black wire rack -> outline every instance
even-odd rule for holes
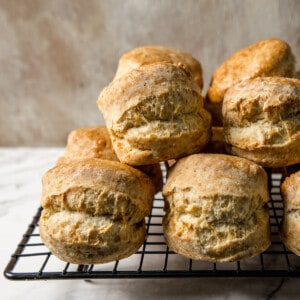
[[[156,195],[150,216],[146,220],[148,236],[141,248],[134,254],[128,258],[109,263],[96,265],[75,265],[63,262],[50,253],[41,241],[38,229],[38,223],[42,208],[37,211],[6,267],[4,274],[6,278],[13,280],[77,279],[121,278],[174,277],[300,277],[300,258],[288,250],[279,239],[278,231],[283,209],[280,191],[280,185],[283,177],[282,173],[269,172],[270,194],[271,198],[269,203],[270,213],[270,222],[272,237],[272,243],[266,251],[252,258],[230,263],[213,263],[204,261],[188,259],[169,250],[164,240],[162,225],[162,220],[164,213],[163,209],[164,203],[161,194]]]

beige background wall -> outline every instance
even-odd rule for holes
[[[95,103],[101,89],[109,83],[114,74],[119,56],[134,47],[147,44],[160,44],[191,52],[203,65],[205,81],[205,93],[213,70],[225,59],[240,48],[261,39],[276,37],[286,40],[291,46],[298,60],[296,68],[300,69],[300,1],[296,0],[167,0],[163,1],[143,0],[104,0],[78,0],[74,1],[62,0],[49,1],[45,0],[0,0],[0,146],[13,146],[22,145],[33,146],[64,145],[69,131],[77,127],[99,124],[103,124],[103,119]]]

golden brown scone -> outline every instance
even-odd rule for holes
[[[274,38],[260,41],[238,51],[221,64],[214,72],[212,76],[206,99],[206,107],[211,113],[213,117],[213,124],[218,125],[222,125],[222,103],[225,93],[229,88],[242,81],[249,79],[268,76],[269,77],[277,76],[282,77],[293,77],[295,74],[295,59],[290,47],[285,41]]]
[[[119,160],[113,149],[109,134],[106,126],[95,126],[91,127],[78,128],[74,130],[69,134],[66,149],[63,155],[58,159],[57,164],[66,163],[71,161],[91,158],[95,158],[115,161],[119,161]],[[157,192],[161,191],[163,183],[162,172],[159,164],[155,164],[151,165],[139,166],[137,168],[151,178],[154,184]]]
[[[300,171],[298,171],[285,179],[285,180],[281,186],[281,190],[283,201],[283,205],[284,209],[282,222],[281,224],[280,235],[283,242],[289,249],[297,255],[300,256],[300,194]]]
[[[269,198],[267,180],[267,175],[263,168],[248,160],[233,156],[221,154],[195,154],[181,159],[170,169],[167,181],[163,191],[166,214],[163,220],[164,233],[167,244],[173,251],[189,258],[205,260],[216,262],[228,262],[251,257],[265,250],[271,243],[270,235],[269,216],[267,204]]]
[[[105,126],[92,126],[90,127],[79,128],[70,132],[68,136],[67,146],[63,155],[58,159],[57,164],[66,163],[71,161],[80,159],[97,158],[106,160],[119,161],[113,149],[109,134]]]
[[[210,138],[211,124],[210,114],[203,107],[203,100],[200,89],[184,70],[171,64],[158,63],[143,66],[133,70],[124,76],[115,80],[101,92],[98,101],[98,105],[104,117],[116,153],[121,162],[131,165],[148,165],[198,152],[206,145]]]
[[[191,76],[201,89],[203,88],[203,83],[202,68],[200,62],[196,60],[193,56],[188,53],[180,51],[174,49],[161,46],[145,46],[141,47],[135,48],[134,49],[122,55],[119,62],[116,74],[114,79],[119,78],[128,73],[133,69],[138,68],[142,66],[155,63],[159,63],[163,62],[173,64],[177,66],[182,66],[185,70],[191,74]]]
[[[47,171],[42,180],[43,186],[41,202],[43,209],[39,225],[39,229],[42,240],[54,255],[67,262],[78,264],[90,264],[103,263],[127,257],[135,252],[143,244],[146,234],[144,217],[150,213],[154,194],[154,187],[150,179],[140,171],[118,162],[96,159],[89,159],[71,162],[67,164],[61,164]]]
[[[265,167],[282,167],[298,163],[300,163],[300,80],[291,78],[269,77],[248,80],[240,83],[228,90],[224,98],[223,109],[224,135],[225,141],[228,146],[227,151],[232,154],[247,158]]]

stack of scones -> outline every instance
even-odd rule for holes
[[[266,250],[271,245],[268,204],[269,196],[267,170],[300,164],[300,80],[295,78],[295,58],[288,44],[278,39],[269,39],[258,42],[238,51],[229,58],[213,73],[207,94],[203,96],[202,65],[188,53],[160,46],[147,46],[136,48],[124,54],[120,59],[116,73],[111,83],[101,91],[97,104],[104,117],[106,126],[96,126],[76,129],[70,133],[64,154],[57,161],[56,166],[46,172],[42,179],[43,188],[41,202],[43,209],[39,225],[41,238],[52,253],[64,261],[77,264],[93,264],[104,263],[125,258],[135,253],[141,246],[146,238],[145,217],[150,213],[155,193],[162,191],[165,203],[165,215],[162,223],[166,243],[172,251],[189,258],[218,262],[228,262],[249,258]],[[285,245],[296,254],[300,256],[300,171],[286,178],[282,186],[284,213],[280,234]],[[167,165],[166,182],[164,186],[160,165],[163,161]]]

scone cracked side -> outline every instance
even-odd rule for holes
[[[50,195],[42,198],[41,202],[44,209],[53,214],[63,211],[78,212],[84,212],[92,216],[108,216],[113,220],[123,220],[124,222],[128,222],[132,224],[140,222],[144,217],[150,213],[150,207],[145,210],[139,207],[134,203],[132,201],[129,196],[124,193],[113,191],[104,187],[96,187],[92,188],[80,187],[74,187],[69,189],[61,194]]]
[[[176,128],[180,128],[179,124],[177,123],[170,124],[158,122],[153,122],[151,128],[147,126],[139,127],[139,137],[136,136],[136,129],[127,132],[126,138],[116,138],[112,135],[112,139],[118,150],[116,150],[121,161],[125,162],[131,165],[138,166],[145,164],[152,164],[171,159],[183,157],[193,153],[200,152],[210,140],[211,133],[209,129],[205,130],[201,128],[196,128],[193,132],[192,130],[186,131],[182,130],[181,132]],[[177,131],[179,134],[173,134],[172,131]],[[153,133],[157,130],[163,133]]]
[[[43,190],[41,202],[44,209],[41,217],[39,226],[41,237],[46,246],[59,258],[65,261],[82,264],[101,263],[123,258],[134,253],[144,242],[146,235],[145,223],[144,218],[150,211],[154,194],[154,188],[150,179],[139,171],[119,163],[92,159],[93,160],[77,161],[70,164],[59,165],[47,172],[43,178]],[[134,193],[133,187],[138,193]],[[143,190],[141,195],[139,189]]]
[[[191,155],[177,161],[168,171],[167,181],[163,190],[166,206],[166,216],[164,220],[164,231],[167,243],[175,252],[191,258],[215,261],[230,261],[250,257],[265,250],[271,242],[268,210],[267,203],[269,199],[267,174],[262,167],[248,160],[233,156],[221,154],[208,154],[204,153]]]
[[[297,255],[300,256],[300,193],[300,171],[298,171],[285,179],[285,180],[281,186],[281,192],[283,200],[283,216],[282,221],[280,225],[280,235],[281,239],[286,246],[290,250]]]
[[[166,242],[171,249],[180,254],[189,258],[205,260],[215,262],[228,262],[250,257],[255,255],[263,251],[268,248],[271,242],[269,222],[269,213],[267,205],[259,196],[252,199],[245,197],[236,197],[220,195],[216,195],[208,198],[196,198],[197,193],[193,189],[183,190],[177,190],[173,194],[165,195],[166,207],[166,214],[163,221],[163,225]]]
[[[123,258],[136,252],[146,238],[146,231],[144,217],[150,212],[141,210],[127,195],[103,189],[90,189],[78,187],[71,189],[60,195],[52,195],[42,201],[44,209],[41,216],[39,229],[42,239],[47,247],[58,257],[63,260],[68,262],[81,264],[102,263]]]
[[[102,205],[101,202],[105,200],[105,193],[109,190],[111,195],[115,196],[111,200],[115,201],[119,195],[126,195],[137,208],[146,214],[150,212],[155,191],[153,184],[150,178],[140,171],[124,164],[118,162],[96,159],[94,158],[75,161],[65,164],[58,165],[46,172],[43,177],[42,182],[43,188],[41,201],[43,206],[48,204],[47,199],[52,196],[57,196],[61,195],[65,198],[68,193],[72,193],[77,202],[77,208],[80,208],[79,202],[83,200],[79,192],[89,191],[91,196],[95,197],[96,206]],[[76,190],[78,189],[79,193],[76,197]],[[91,203],[87,197],[83,198]],[[81,207],[85,209],[87,203]],[[94,194],[98,191],[101,195]]]
[[[299,163],[299,157],[300,141],[298,137],[294,137],[296,138],[292,140],[292,142],[287,145],[283,145],[276,147],[277,146],[262,147],[259,149],[251,150],[247,150],[239,148],[229,144],[225,144],[226,152],[237,156],[246,158],[264,167],[271,168],[277,168],[289,166]]]
[[[92,217],[86,213],[64,212],[54,214],[50,214],[44,210],[40,218],[39,229],[42,240],[52,253],[62,260],[70,263],[79,264],[93,264],[104,263],[125,258],[132,254],[134,254],[143,243],[146,237],[145,221],[143,220],[139,223],[130,225],[120,221],[112,221],[108,216],[102,216]]]
[[[298,163],[300,162],[300,152],[298,151],[300,144],[300,82],[298,79],[274,77],[266,77],[264,78],[258,78],[246,81],[235,86],[228,90],[224,98],[223,109],[224,131],[224,136],[228,152],[251,160],[266,167],[281,167]]]
[[[101,92],[97,103],[104,116],[112,141],[115,151],[121,162],[133,165],[151,164],[193,153],[198,152],[208,143],[211,133],[211,116],[203,107],[203,100],[199,88],[182,69],[169,64],[151,64],[134,70],[113,82]]]

